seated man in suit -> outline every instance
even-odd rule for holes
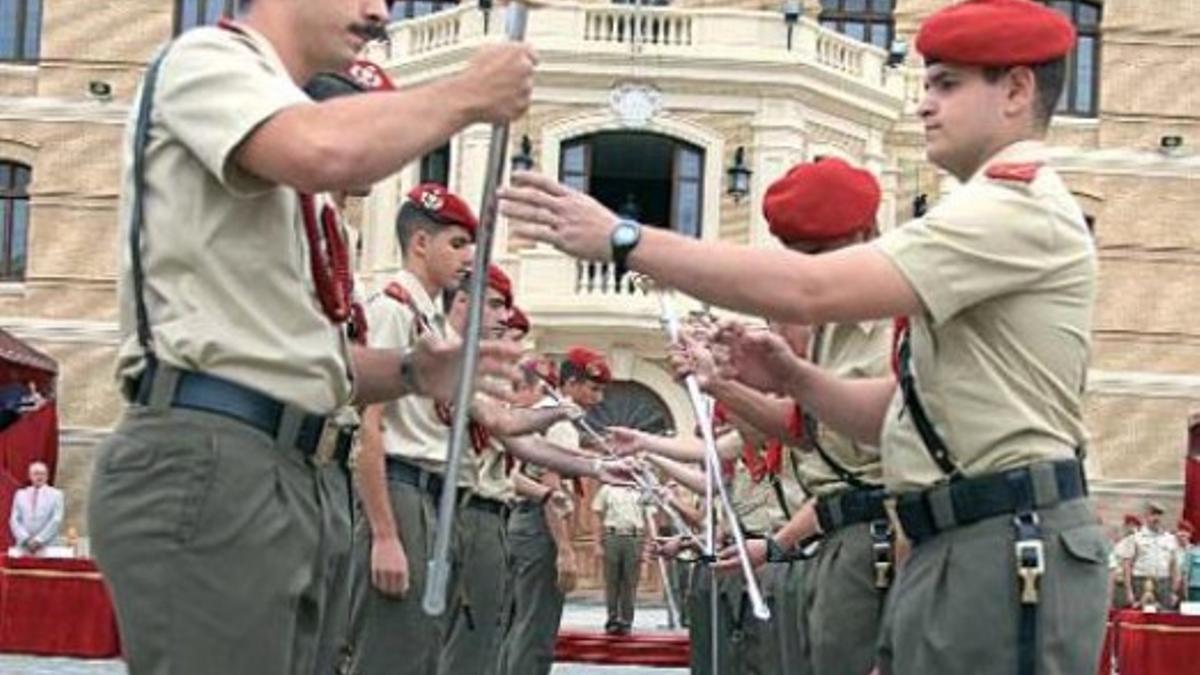
[[[13,500],[10,524],[14,545],[23,554],[38,556],[44,554],[44,549],[57,538],[62,525],[64,514],[64,497],[62,491],[47,484],[48,480],[48,466],[41,462],[32,462],[29,467],[30,485],[17,491]]]

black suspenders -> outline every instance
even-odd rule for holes
[[[961,470],[952,460],[947,446],[932,424],[927,415],[918,393],[911,363],[911,326],[905,328],[899,341],[898,348],[899,382],[904,401],[904,405],[911,415],[915,427],[926,449],[934,463],[952,480],[962,477]]]
[[[821,444],[819,440],[819,423],[816,417],[801,409],[803,427],[805,439],[810,443],[812,448],[839,479],[855,489],[871,489],[879,486],[863,480],[833,457]],[[822,325],[816,329],[813,337],[810,361],[813,365],[819,365],[821,351],[824,341],[826,326]]]

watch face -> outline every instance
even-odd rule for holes
[[[629,246],[636,242],[639,233],[637,226],[628,222],[620,222],[613,234],[613,243],[618,246]]]

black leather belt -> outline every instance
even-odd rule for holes
[[[428,471],[411,463],[398,458],[389,456],[386,460],[386,474],[388,479],[414,486],[430,494],[435,501],[439,500],[444,486],[444,480],[443,475]],[[463,497],[466,492],[466,488],[459,488],[457,492],[457,498]]]
[[[520,512],[526,513],[533,512],[543,512],[543,505],[539,502],[527,500],[523,500],[517,502],[512,508],[513,513]]]
[[[493,499],[472,495],[468,500],[467,507],[501,516],[502,518],[507,516],[509,509],[508,505],[501,501]]]
[[[141,374],[135,378],[127,378],[123,384],[123,392],[127,400],[136,405],[150,406],[156,379],[169,373],[176,381],[165,402],[169,408],[194,410],[220,415],[240,422],[278,439],[288,405],[258,391],[217,376],[165,366],[156,360],[150,360]],[[302,452],[307,459],[319,459],[321,463],[335,461],[345,465],[353,442],[354,430],[349,428],[339,429],[329,417],[302,412],[294,435],[287,444]],[[337,437],[328,445],[328,456],[314,458],[323,448],[322,439],[329,433],[336,433]]]
[[[607,527],[604,531],[606,535],[619,536],[641,536],[641,530],[633,529],[624,529]]]
[[[886,491],[882,487],[844,491],[834,495],[818,498],[816,512],[821,530],[826,536],[839,529],[862,523],[886,520],[888,516],[884,504],[887,497]]]
[[[1039,464],[950,482],[922,492],[902,495],[897,498],[897,515],[906,535],[915,543],[920,543],[948,530],[972,524],[996,516],[1021,513],[1029,507],[1041,509],[1087,496],[1087,491],[1081,465],[1076,459]]]

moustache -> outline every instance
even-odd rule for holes
[[[385,24],[375,22],[367,24],[357,24],[352,26],[350,31],[368,41],[388,42],[390,38]]]

